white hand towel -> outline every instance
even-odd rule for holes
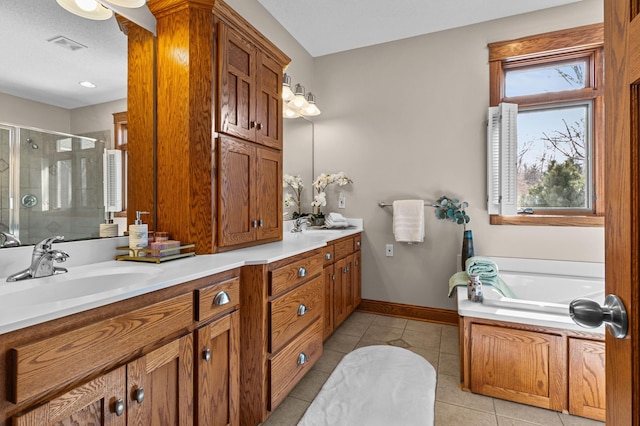
[[[412,243],[424,241],[424,235],[425,231],[424,224],[424,200],[398,200],[393,202],[393,231],[396,241]]]

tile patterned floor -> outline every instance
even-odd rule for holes
[[[358,312],[354,312],[334,333],[324,344],[324,354],[272,415],[267,420],[262,426],[295,426],[335,367],[346,353],[363,346],[378,344],[389,344],[404,347],[424,357],[436,368],[438,381],[436,391],[435,426],[483,426],[487,425],[508,426],[589,426],[604,425],[604,423],[543,409],[528,406],[462,391],[459,385],[459,352],[457,327],[369,314]]]

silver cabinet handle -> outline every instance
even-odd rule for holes
[[[344,273],[348,273],[349,271],[349,267],[345,267],[343,270]]]
[[[143,402],[144,398],[144,388],[142,387],[140,387],[136,389],[133,394],[133,399],[140,404]]]
[[[335,274],[332,274],[331,278],[333,282],[334,280],[335,282]]]
[[[214,296],[213,305],[216,306],[221,306],[230,303],[230,298],[227,292],[225,291],[221,291]]]
[[[255,221],[252,221],[252,224],[253,228],[257,228],[258,224],[257,220],[253,220]]]
[[[257,124],[257,122],[252,120],[251,122],[250,120],[250,128],[255,128]]]
[[[325,255],[325,259],[328,260],[330,260],[332,256],[330,252],[327,252]]]
[[[302,316],[306,314],[307,312],[307,308],[304,304],[300,304],[298,309],[297,314],[298,316]]]
[[[361,246],[361,242],[359,241],[357,241],[356,244],[356,246],[360,247]]]
[[[207,362],[209,362],[211,359],[211,350],[210,348],[206,348],[203,352],[203,359]]]
[[[263,124],[261,123],[257,123],[256,126],[257,130],[262,130],[263,128]]]
[[[117,416],[122,416],[124,413],[124,407],[125,409],[124,401],[121,399],[117,399],[114,404],[114,411]]]
[[[298,357],[297,363],[298,365],[302,365],[306,363],[308,359],[305,353],[303,352],[301,352]]]
[[[298,277],[305,277],[307,273],[307,271],[304,267],[300,267],[298,270],[298,274],[297,272]]]
[[[262,219],[261,218],[258,222],[259,227],[263,227],[264,223]]]

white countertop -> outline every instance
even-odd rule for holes
[[[317,231],[307,231],[300,233],[292,233],[285,229],[282,241],[211,255],[199,255],[156,264],[121,261],[107,261],[68,268],[68,273],[53,276],[10,283],[6,282],[6,278],[0,278],[0,334],[34,325],[158,290],[246,265],[266,264],[325,246],[328,241],[363,232],[362,221],[355,221],[357,225],[345,230]],[[71,248],[69,255],[74,255]],[[29,264],[27,259],[24,268]]]

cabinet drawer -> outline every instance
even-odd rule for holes
[[[196,321],[206,320],[215,317],[221,313],[238,307],[240,299],[240,279],[236,277],[231,279],[211,285],[201,289],[196,290],[196,312],[195,317]]]
[[[77,380],[89,373],[108,366],[116,360],[121,360],[135,351],[156,343],[189,327],[193,320],[193,294],[189,293],[167,300],[103,321],[39,341],[11,349],[12,369],[12,383],[11,402],[18,403],[54,388]]]
[[[335,259],[339,259],[346,256],[350,254],[354,251],[354,240],[351,236],[350,238],[336,242],[335,245]]]
[[[331,264],[335,261],[335,248],[333,244],[330,244],[326,247],[322,249],[322,254],[324,261],[324,266]]]
[[[269,273],[270,295],[275,296],[307,280],[317,274],[321,273],[323,268],[324,260],[319,250],[316,254],[290,264],[275,269]]]
[[[361,249],[361,236],[360,234],[353,236],[354,246],[354,250],[356,251]]]
[[[270,352],[275,353],[281,348],[292,338],[321,316],[323,304],[323,275],[319,275],[311,281],[280,297],[269,303],[271,318]]]
[[[269,360],[269,368],[270,392],[269,403],[267,408],[272,411],[282,402],[293,388],[315,363],[322,354],[322,320],[317,320],[298,337],[275,356]]]

